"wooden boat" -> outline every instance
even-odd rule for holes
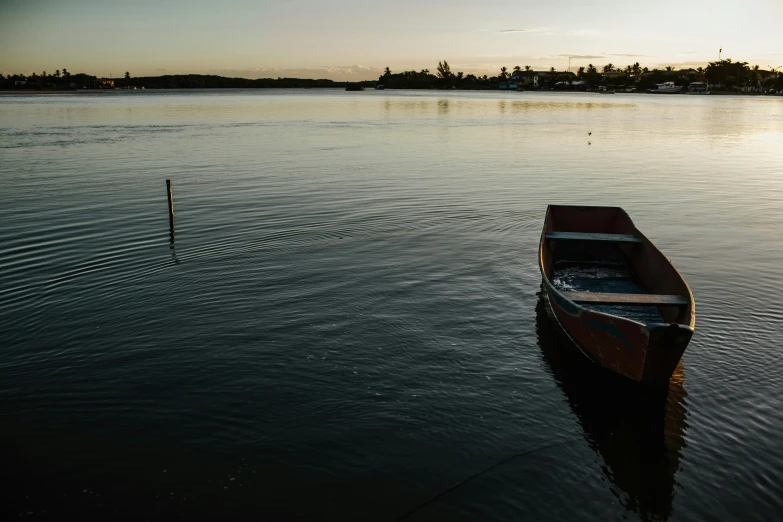
[[[595,362],[630,379],[656,387],[666,387],[694,331],[695,323],[695,303],[688,284],[664,255],[637,229],[625,211],[617,207],[594,207],[549,205],[547,211],[539,248],[539,262],[545,290],[555,317],[565,332],[586,356]]]

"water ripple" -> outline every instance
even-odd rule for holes
[[[0,107],[0,180],[0,350],[0,448],[14,485],[5,494],[14,513],[33,511],[111,519],[119,506],[132,517],[167,516],[212,518],[274,512],[289,518],[394,519],[426,503],[410,519],[774,519],[779,511],[781,404],[781,316],[774,298],[783,292],[780,242],[769,235],[781,218],[782,103],[739,97],[673,97],[481,92],[281,92],[233,91],[4,100]],[[547,318],[536,254],[546,203],[621,204],[683,273],[697,298],[697,329],[665,397],[650,397],[587,366]],[[170,237],[164,179],[174,180],[175,234]],[[290,503],[292,490],[309,493],[308,503]]]

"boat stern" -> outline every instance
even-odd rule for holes
[[[695,330],[691,326],[673,323],[648,324],[649,338],[645,362],[641,382],[654,387],[667,387],[670,379],[676,368]]]

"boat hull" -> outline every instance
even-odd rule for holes
[[[694,331],[687,326],[667,323],[647,325],[627,320],[621,317],[596,312],[575,304],[564,297],[545,279],[544,286],[554,316],[562,329],[583,354],[596,363],[616,373],[641,383],[656,387],[666,387]]]
[[[663,254],[637,229],[624,211],[615,207],[585,207],[549,206],[539,247],[539,261],[544,289],[554,316],[566,334],[585,355],[597,364],[635,381],[656,387],[666,387],[695,329],[695,305],[690,290],[682,277]],[[558,257],[558,241],[565,241],[565,232],[620,237],[637,236],[637,243],[619,246],[632,271],[652,294],[669,294],[683,296],[685,307],[659,307],[660,320],[646,324],[625,316],[598,311],[592,306],[576,302],[567,297],[573,293],[560,291],[551,280],[555,273],[555,262]]]

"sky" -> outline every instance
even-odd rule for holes
[[[783,0],[534,0],[397,0],[384,2],[368,0],[46,0],[0,0],[0,73],[29,73],[62,69],[108,77],[122,76],[127,70],[133,76],[194,73],[253,78],[293,77],[344,80],[376,79],[387,65],[393,71],[435,69],[439,60],[447,60],[455,73],[497,75],[500,66],[563,70],[580,66],[613,64],[622,67],[637,62],[650,68],[671,65],[676,68],[703,66],[721,56],[760,65],[762,69],[783,66]]]

